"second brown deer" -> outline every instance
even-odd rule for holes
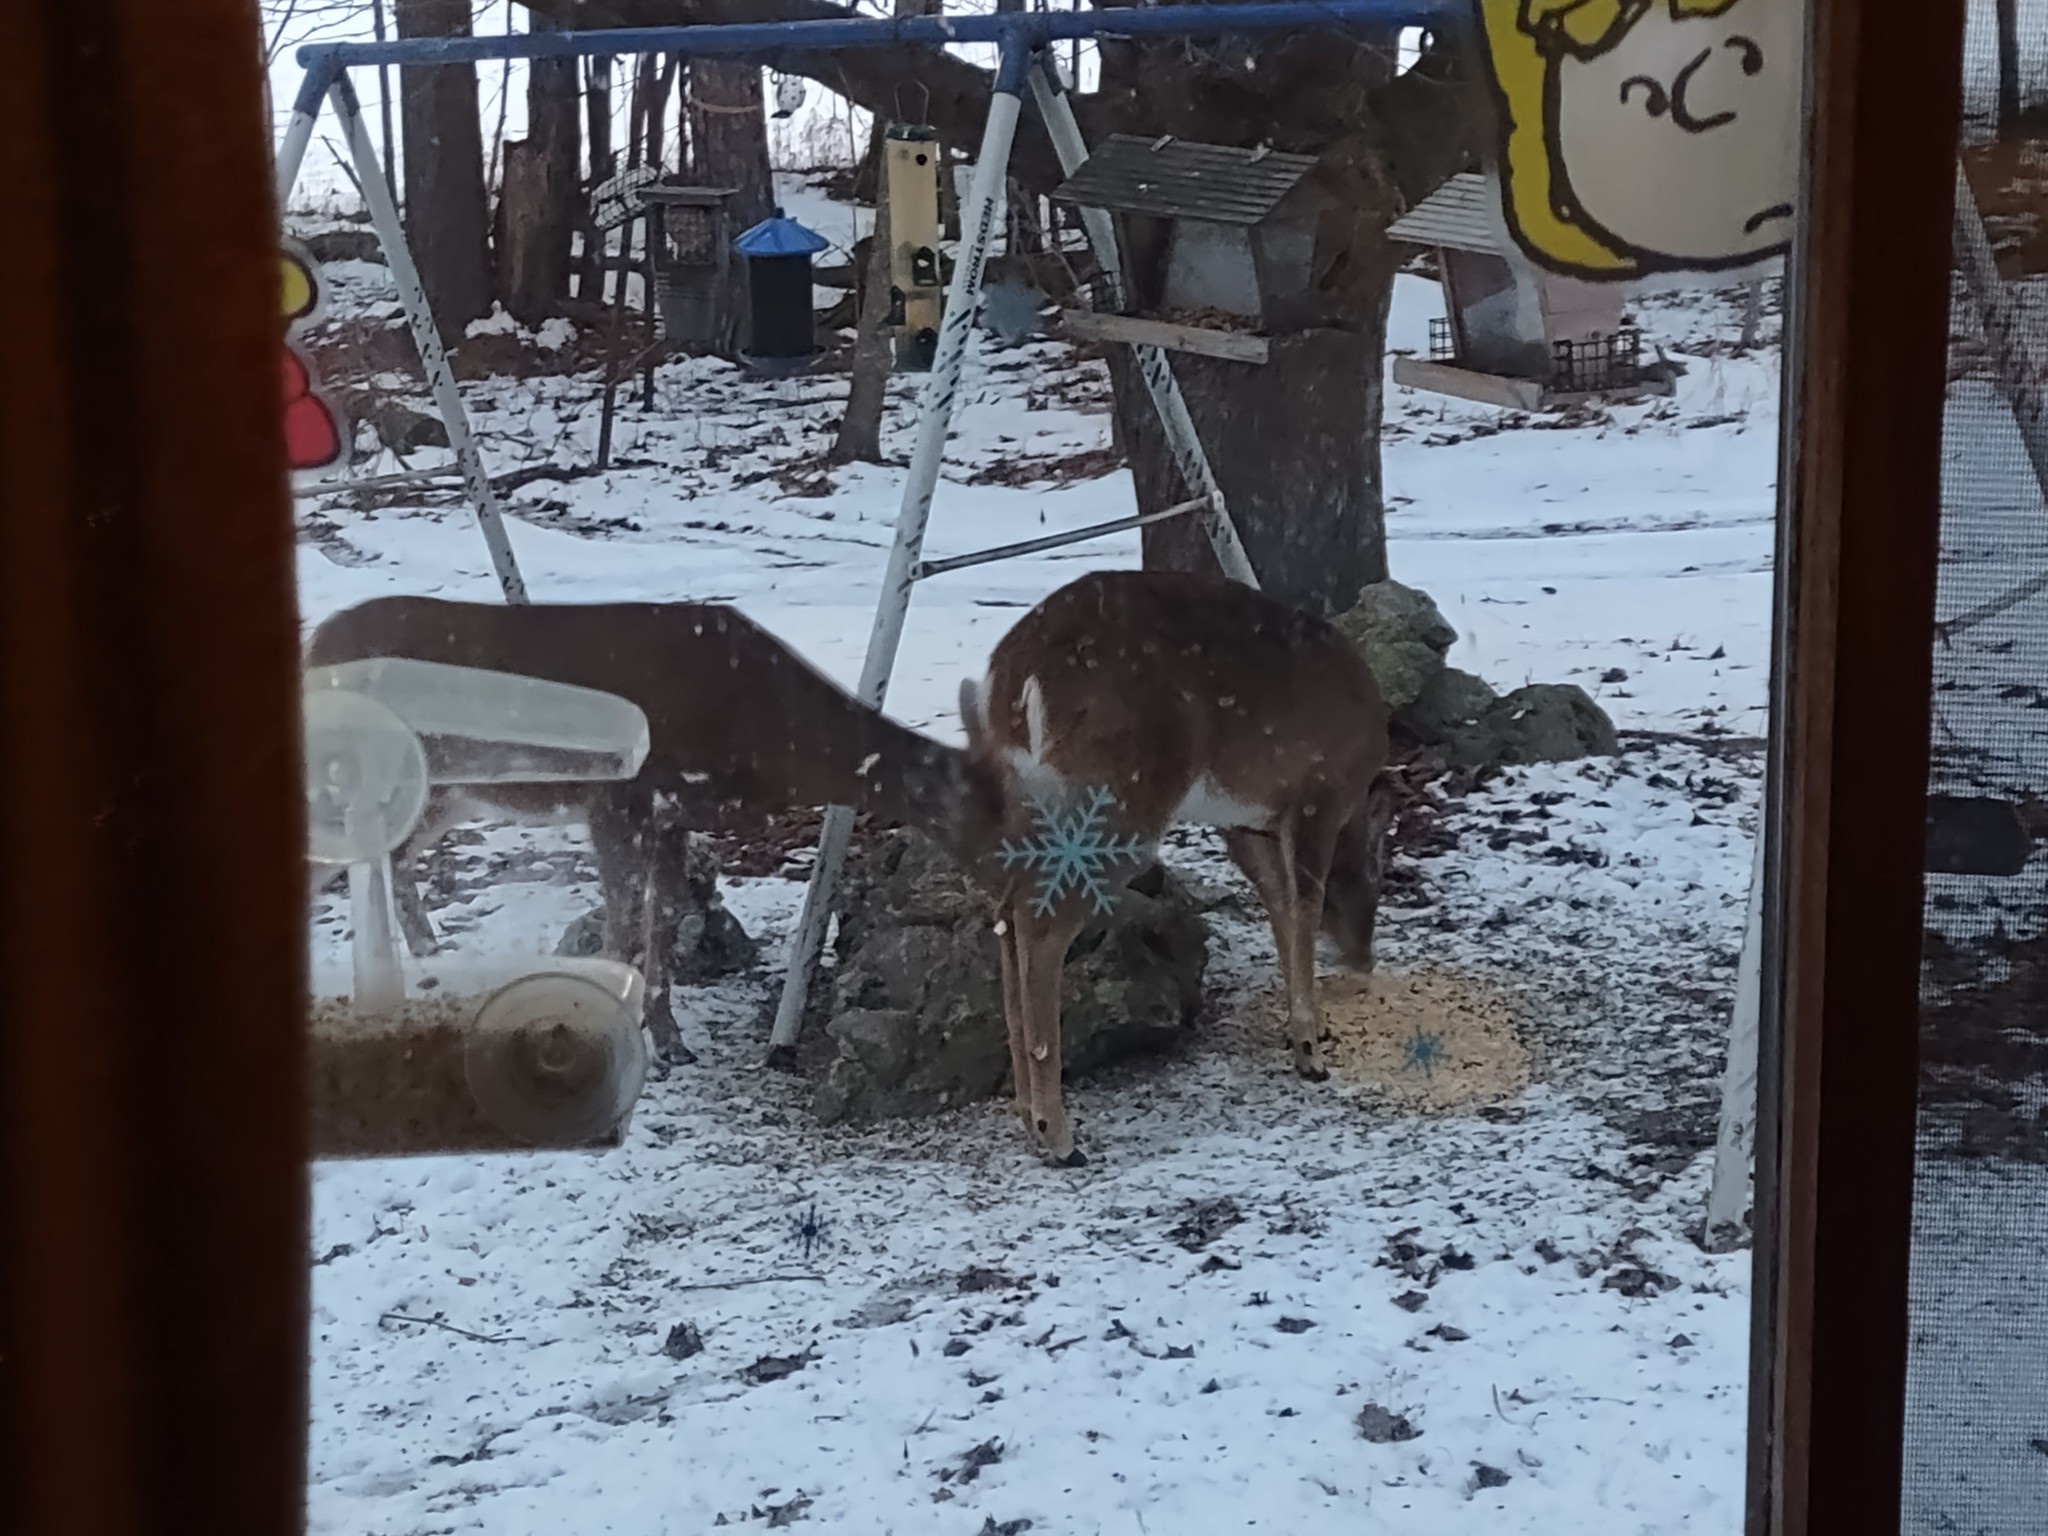
[[[399,596],[371,600],[323,621],[308,643],[307,666],[381,657],[404,658],[500,671],[606,691],[635,703],[647,717],[651,747],[637,776],[627,783],[509,783],[435,790],[421,824],[392,862],[402,925],[416,954],[436,943],[417,885],[415,859],[453,826],[483,814],[514,821],[587,822],[604,899],[606,953],[642,964],[647,982],[646,1022],[659,1050],[686,1058],[668,999],[668,967],[678,921],[685,841],[690,833],[758,829],[777,811],[843,803],[881,819],[915,825],[957,851],[971,824],[978,838],[993,816],[988,790],[976,794],[966,754],[896,722],[852,697],[736,609],[709,603],[507,604]]]
[[[1060,992],[1065,953],[1082,928],[1144,863],[1172,823],[1218,826],[1232,857],[1258,890],[1275,937],[1294,1067],[1306,1079],[1325,1078],[1314,967],[1318,932],[1328,933],[1350,965],[1369,969],[1394,793],[1384,773],[1388,755],[1387,711],[1369,666],[1334,627],[1235,582],[1167,572],[1100,572],[1070,582],[1025,616],[995,648],[983,684],[963,684],[961,706],[972,756],[1001,785],[1001,835],[976,868],[993,893],[1017,1108],[1046,1158],[1069,1167],[1080,1162],[1061,1095]]]

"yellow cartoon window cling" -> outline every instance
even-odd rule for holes
[[[1711,271],[1747,266],[1786,248],[1792,234],[1799,166],[1804,37],[1803,0],[1477,0],[1498,115],[1498,158],[1504,210],[1516,242],[1531,259],[1553,270],[1591,279],[1624,280],[1658,272]]]
[[[348,442],[339,413],[317,389],[309,363],[290,338],[319,314],[322,296],[316,266],[309,253],[294,240],[281,241],[282,288],[281,304],[286,333],[283,350],[283,425],[289,468],[295,473],[337,469],[345,462]]]

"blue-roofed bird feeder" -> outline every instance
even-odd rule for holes
[[[772,216],[744,232],[734,243],[734,249],[747,263],[750,303],[750,343],[741,360],[761,373],[801,372],[817,354],[813,290],[813,257],[830,246],[826,239],[777,210]]]

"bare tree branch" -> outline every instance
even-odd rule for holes
[[[990,73],[935,47],[854,49],[830,54],[791,52],[774,56],[775,67],[811,78],[880,117],[891,120],[914,105],[946,141],[963,146],[979,144],[993,87]],[[851,19],[863,14],[855,7],[824,0],[581,0],[517,0],[529,10],[569,27],[587,29]],[[1061,178],[1057,160],[1034,115],[1027,112],[1013,152],[1013,175],[1035,191],[1049,191]],[[1091,140],[1101,126],[1086,98],[1076,98],[1076,109]]]

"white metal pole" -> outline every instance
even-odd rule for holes
[[[1702,1236],[1703,1246],[1716,1251],[1735,1246],[1742,1240],[1744,1210],[1748,1201],[1757,1112],[1765,860],[1765,830],[1760,823],[1755,847],[1743,942],[1739,956],[1711,1181]]]
[[[275,162],[277,206],[280,217],[286,212],[316,121],[315,115],[295,110],[288,120]]]
[[[1257,578],[1237,532],[1164,349],[1135,344],[1130,349],[1190,495],[1205,499],[1206,507],[1198,516],[1225,577],[1257,588]],[[1070,176],[1085,162],[1088,152],[1056,62],[1047,54],[1031,71],[1031,87],[1064,172]],[[1124,281],[1114,224],[1106,209],[1083,207],[1081,216],[1099,270],[1109,279],[1117,304],[1122,303]]]
[[[296,184],[317,118],[324,93],[322,77],[309,70],[303,78],[275,158],[274,167],[278,215],[283,217]]]
[[[351,82],[345,72],[334,80],[329,92],[359,177],[374,229],[380,241],[449,442],[486,541],[494,570],[507,603],[525,603],[527,595],[493,491],[474,439],[416,267],[406,243],[398,212]]]
[[[1006,42],[962,221],[962,237],[930,372],[919,399],[916,436],[858,692],[861,701],[879,709],[885,701],[911,595],[977,309],[996,210],[1001,199],[1028,66],[1026,46],[1015,38]],[[831,898],[842,868],[853,822],[852,808],[834,805],[826,810],[814,867],[797,929],[771,1037],[770,1063],[784,1060],[799,1034],[809,984],[829,923]]]

